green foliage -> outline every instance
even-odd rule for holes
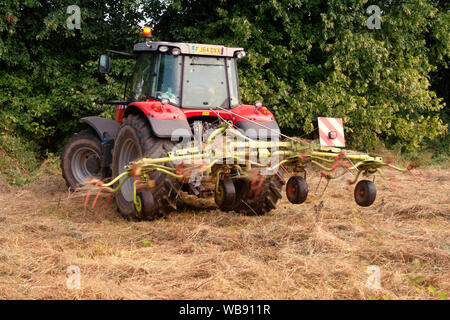
[[[205,42],[245,47],[249,55],[241,60],[240,77],[243,101],[249,104],[260,98],[273,112],[285,133],[315,137],[316,116],[342,117],[345,121],[347,138],[352,146],[363,149],[372,148],[383,142],[418,151],[425,142],[440,152],[448,146],[448,137],[441,141],[439,137],[446,129],[442,120],[449,122],[448,110],[430,87],[430,78],[438,95],[448,99],[450,37],[448,5],[444,1],[418,0],[403,1],[309,0],[220,0],[214,9],[208,0],[149,1],[145,0],[78,0],[6,1],[0,7],[0,128],[13,128],[16,134],[46,150],[57,151],[63,143],[77,128],[81,117],[96,114],[95,98],[122,98],[124,76],[131,71],[133,61],[113,60],[113,72],[105,76],[96,71],[96,58],[107,49],[130,52],[134,43],[142,41],[138,24],[147,19],[155,28],[156,39],[164,40]],[[376,4],[383,10],[381,30],[369,30],[366,26],[368,4]],[[81,7],[81,30],[69,30],[66,26],[66,7],[73,4]]]
[[[287,132],[299,135],[311,134],[316,128],[316,116],[343,117],[347,129],[346,133],[350,143],[357,148],[372,148],[381,140],[391,144],[399,143],[411,150],[443,133],[446,128],[438,115],[444,104],[430,88],[429,73],[437,70],[438,66],[446,69],[450,51],[449,25],[450,13],[435,2],[414,0],[406,2],[388,1],[333,1],[311,0],[307,1],[291,0],[278,1],[266,0],[222,0],[219,7],[212,10],[206,0],[177,0],[170,3],[164,13],[154,16],[157,34],[169,40],[205,42],[245,47],[249,56],[241,61],[240,76],[243,100],[248,103],[261,98],[274,113],[281,127]],[[366,26],[366,8],[372,4],[377,4],[383,12],[381,30],[369,30]]]
[[[151,244],[151,242],[147,240],[143,241],[142,242],[143,247],[149,247]]]
[[[11,132],[0,134],[0,179],[5,179],[10,185],[22,185],[31,182],[40,165],[40,160],[36,158],[38,147],[33,141],[28,141],[22,138],[14,136]]]
[[[119,1],[75,1],[81,9],[81,30],[69,30],[66,25],[66,19],[70,16],[66,12],[67,6],[74,4],[74,1],[63,0],[40,1],[30,0],[26,1],[10,1],[0,7],[0,91],[0,127],[13,127],[17,133],[30,140],[37,142],[41,147],[56,150],[62,140],[72,134],[78,126],[80,117],[96,114],[97,107],[92,102],[98,98],[113,98],[122,97],[124,85],[117,80],[131,71],[132,61],[114,61],[113,73],[106,76],[100,75],[96,70],[96,58],[107,49],[112,49],[129,51],[139,38],[139,29],[136,24],[143,19],[145,15],[136,8],[140,1],[123,0]]]
[[[437,296],[439,296],[441,300],[446,300],[448,299],[446,294],[445,291],[441,290],[439,292],[431,285],[428,286],[428,290],[432,295]]]

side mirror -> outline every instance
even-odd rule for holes
[[[98,62],[98,70],[99,72],[104,74],[109,73],[111,68],[110,65],[110,58],[108,55],[104,54],[103,54],[99,57]]]

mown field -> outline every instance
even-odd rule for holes
[[[113,202],[108,208],[102,198],[94,209],[83,208],[84,195],[80,193],[69,194],[55,165],[46,163],[33,183],[18,188],[0,181],[0,299],[445,299],[450,293],[450,169],[424,169],[426,178],[420,186],[411,175],[388,171],[393,182],[377,179],[378,195],[373,207],[360,208],[353,202],[353,189],[344,181],[332,181],[322,197],[323,182],[315,194],[318,178],[310,175],[310,196],[304,205],[292,205],[283,198],[276,210],[264,216],[254,217],[218,211],[212,201],[186,201],[190,204],[184,209],[158,221],[130,222],[119,217]],[[71,265],[79,266],[81,273],[81,289],[68,290],[66,269]],[[381,289],[371,289],[366,287],[368,265],[380,267]]]

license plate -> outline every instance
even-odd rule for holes
[[[221,47],[212,46],[198,45],[193,45],[192,48],[193,54],[213,55],[222,55],[223,51],[223,48]]]

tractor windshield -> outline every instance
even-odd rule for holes
[[[130,89],[130,96],[132,100],[143,101],[150,98],[160,99],[167,98],[171,104],[187,108],[227,108],[239,105],[239,94],[236,64],[235,60],[231,58],[219,57],[189,56],[145,53],[138,57]]]
[[[186,56],[184,60],[183,89],[183,94],[182,101],[183,107],[192,108],[204,108],[227,107],[239,104],[237,85],[236,70],[232,59],[227,60],[222,57],[214,57]]]

